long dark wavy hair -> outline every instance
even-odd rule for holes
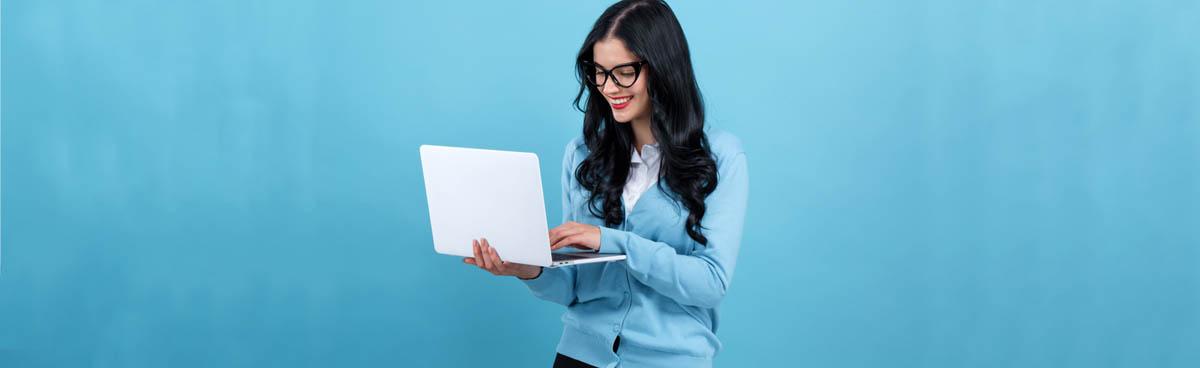
[[[630,124],[616,122],[608,103],[601,92],[586,82],[587,74],[592,73],[593,47],[596,42],[612,37],[622,40],[629,50],[644,60],[650,75],[647,88],[652,107],[651,129],[659,145],[661,159],[659,187],[665,183],[674,199],[689,211],[685,227],[689,236],[700,244],[708,245],[700,224],[706,210],[705,198],[717,187],[717,170],[704,129],[704,105],[694,74],[687,42],[679,22],[670,7],[664,1],[644,0],[625,0],[612,5],[597,20],[578,53],[576,64],[580,88],[573,104],[584,114],[583,136],[590,153],[575,172],[578,182],[591,193],[588,206],[594,216],[603,217],[607,226],[620,225],[625,219],[621,196],[629,171],[634,136]]]

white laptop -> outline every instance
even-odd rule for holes
[[[485,237],[504,261],[548,267],[623,260],[626,256],[621,254],[582,252],[551,252],[538,157],[530,153],[421,145],[420,153],[435,249],[437,253],[473,258],[472,240]]]

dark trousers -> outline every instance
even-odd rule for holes
[[[557,354],[552,368],[595,368],[595,367],[562,354]],[[614,341],[613,348],[613,353],[617,352],[620,340],[618,336]]]

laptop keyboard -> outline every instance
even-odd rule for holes
[[[567,260],[586,259],[594,257],[590,256],[581,255],[573,253],[552,253],[552,260],[558,261]]]

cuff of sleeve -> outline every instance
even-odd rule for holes
[[[556,275],[551,275],[552,272],[561,271],[560,269],[555,268],[543,267],[540,275],[532,279],[520,279],[526,286],[532,290],[543,290],[551,286],[554,281]]]
[[[626,254],[627,252],[625,246],[625,235],[623,231],[618,230],[605,227],[600,227],[601,231],[601,243],[599,251],[607,253],[615,253]]]

